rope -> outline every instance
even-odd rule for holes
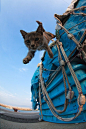
[[[49,86],[56,76],[60,71],[61,70],[61,66],[60,65],[57,69],[57,72],[56,73],[46,86],[46,88]]]
[[[41,96],[41,86],[40,88],[41,85],[39,80],[39,98],[40,108],[41,114],[41,118],[39,118],[39,121],[42,121],[43,118],[42,109]]]
[[[78,25],[84,23],[82,22],[86,22],[86,20],[83,21],[75,25],[68,29],[69,30],[70,30]],[[61,36],[66,32],[64,32],[59,36]]]
[[[53,81],[56,76],[60,72],[61,69],[61,66],[58,67],[57,69],[55,70],[55,73],[57,71],[57,72],[49,82],[48,84],[46,84],[46,89],[51,83]],[[76,48],[70,54],[68,57],[69,60],[72,55],[75,52]],[[54,72],[48,76],[51,76]],[[50,71],[49,69],[43,68],[46,69],[48,71],[48,70]],[[74,59],[75,57],[73,58]],[[65,63],[67,63],[65,62]],[[54,71],[54,70],[53,71]],[[48,78],[48,77],[47,77]]]
[[[80,10],[84,10],[82,9],[86,8],[86,6],[81,6],[81,7],[70,10],[69,12],[71,15],[71,13],[75,15],[82,15],[86,16],[86,14],[84,13],[74,13],[74,11]],[[70,30],[80,24],[84,22],[86,22],[86,20],[83,21],[68,29],[69,30]],[[66,32],[64,32],[59,36],[61,36]],[[60,23],[61,23],[61,22],[60,21]]]
[[[64,66],[65,63],[62,62],[64,64],[61,64],[61,60],[62,61],[63,61],[61,55],[58,44],[57,43],[58,52],[58,56],[60,60],[59,62],[62,67],[62,71],[64,83],[65,89],[66,91],[66,87],[65,78],[65,76],[68,84],[69,90],[71,90],[71,86],[70,86],[66,72]]]
[[[76,15],[81,15],[86,16],[86,14],[84,13],[74,13],[74,12],[71,14]]]
[[[59,44],[60,48],[61,49],[63,55],[64,56],[65,60],[67,62],[68,67],[71,73],[72,76],[76,85],[77,89],[78,90],[79,96],[78,96],[77,102],[78,102],[78,104],[80,108],[82,106],[83,107],[83,104],[85,104],[85,100],[84,100],[85,99],[85,96],[83,95],[83,93],[82,93],[82,89],[80,84],[75,74],[74,70],[73,69],[66,55],[64,49],[63,50],[62,43],[61,42],[58,42],[58,40],[57,40],[58,44]],[[83,99],[84,103],[83,104],[80,102],[80,99]],[[83,97],[82,96],[83,96]],[[81,104],[81,105],[80,105]]]
[[[86,28],[82,36],[79,41],[79,45],[86,34]]]
[[[57,71],[57,72],[54,77],[50,80],[49,84],[46,85],[47,88],[53,80],[61,69],[60,65],[56,70],[51,70],[44,68],[42,69],[49,71]],[[83,34],[78,43],[79,45],[81,41],[86,34],[86,29]],[[77,48],[76,46],[75,48],[70,54],[68,57],[69,60],[70,58]],[[71,62],[78,54],[71,60],[69,61]],[[79,53],[83,50],[82,48],[80,51],[79,49]],[[84,59],[85,61],[85,57],[84,55]],[[50,75],[49,75],[50,77],[53,73]],[[84,53],[85,53],[85,52],[84,51]],[[67,79],[66,78],[66,80],[67,80]]]
[[[80,43],[86,34],[86,29],[83,34],[78,43],[79,44],[81,45],[81,43]],[[70,58],[77,48],[76,46],[75,49],[70,53],[71,54],[67,57]],[[50,71],[57,71],[58,73],[58,68],[55,70],[51,70],[44,68],[43,69],[43,70],[47,71],[45,70]],[[53,73],[49,75],[50,77]],[[77,55],[72,59],[73,60]],[[52,81],[54,79],[53,77]],[[82,48],[81,51],[83,50]],[[80,54],[80,49],[79,52]],[[61,69],[60,67],[60,69],[59,72]],[[51,80],[50,82],[52,82]],[[79,22],[79,24],[80,24],[80,23]],[[68,33],[68,32],[67,31],[67,33]],[[70,62],[71,62],[71,61],[70,60]],[[47,76],[47,78],[48,78],[48,77]],[[49,82],[49,84],[50,84],[50,83]],[[48,87],[48,86],[47,85],[47,87]]]
[[[86,6],[80,6],[82,7],[72,9],[68,12],[72,13],[71,12],[79,10],[84,10],[82,9],[86,8]]]
[[[65,112],[63,111],[66,110],[67,106],[66,104],[63,106],[65,107],[64,110],[57,110],[54,106],[49,96],[47,91],[46,90],[45,85],[44,87],[44,82],[42,76],[42,63],[40,66],[40,78],[42,89],[43,94],[45,102],[46,101],[47,101],[48,98],[48,100],[52,106],[55,111],[59,113]],[[65,103],[67,103],[68,103],[68,101],[67,99]],[[47,99],[46,98],[47,95]]]
[[[62,113],[62,112],[66,110],[67,106],[68,99],[67,101],[67,98],[64,105],[64,109],[61,111],[62,110],[57,110],[54,106],[48,94],[44,85],[43,79],[42,76],[42,64],[41,62],[40,71],[40,78],[42,87],[42,91],[44,96],[44,99],[48,105],[50,109],[54,116],[60,120],[66,121],[70,121],[74,119],[79,116],[82,110],[83,104],[85,103],[84,101],[82,105],[82,103],[78,103],[81,101],[79,100],[83,98],[81,97],[85,97],[81,95],[84,95],[82,94],[82,90],[79,82],[72,68],[72,66],[71,66],[69,61],[66,55],[64,49],[63,51],[62,44],[61,43],[57,41],[57,42],[59,45],[63,55],[65,59],[65,61],[66,61],[71,73],[77,87],[77,89],[79,93],[78,99],[77,100],[79,107],[79,111],[74,117],[70,118],[63,118],[56,114],[56,112]],[[62,70],[63,75],[64,86],[65,84],[65,78],[66,77],[68,83],[69,83],[68,80],[67,76],[66,75],[66,74],[63,73],[65,73],[64,69],[65,70],[63,67],[62,65],[63,72]],[[65,97],[66,95],[66,86],[65,88]],[[60,59],[62,59],[60,54],[59,52]],[[64,76],[65,75],[66,76],[64,78]],[[59,49],[58,50],[60,53]]]
[[[43,79],[42,76],[42,62],[40,65],[40,78],[42,89],[43,94],[44,98],[44,99],[48,105],[53,115],[60,120],[65,121],[70,121],[74,119],[79,116],[82,110],[82,108],[83,106],[80,107],[78,112],[74,117],[70,118],[63,118],[58,115],[57,115],[55,111],[57,111],[57,110],[54,106],[50,98],[49,97],[49,96],[44,85]],[[47,98],[46,99],[46,97],[47,97]]]
[[[63,55],[67,64],[69,68],[73,78],[77,87],[78,91],[78,92],[82,92],[82,90],[79,82],[76,76],[74,71],[73,70],[68,58],[67,57],[64,50],[62,46],[62,43],[57,41],[58,42]]]
[[[45,71],[58,71],[58,69],[54,70],[50,70],[45,68],[42,69]]]
[[[65,111],[66,111],[66,110],[68,103],[68,99],[66,98],[67,94],[67,91],[65,79],[65,75],[66,73],[64,67],[64,62],[63,65],[61,65],[63,77],[63,79],[65,90],[65,98],[64,109],[61,111],[57,113],[61,113]],[[57,44],[58,51],[59,63],[62,61],[61,52],[60,54],[59,46]]]
[[[58,23],[60,27],[61,25],[62,30],[63,28],[64,30],[68,35],[68,38],[74,41],[77,46],[77,47],[79,50],[80,51],[81,51],[83,58],[83,59],[86,63],[86,53],[83,51],[82,46],[80,42],[81,40],[78,42],[75,38],[73,34],[69,33],[69,31],[59,23]],[[83,34],[84,36],[86,32],[84,32],[84,34]],[[83,36],[80,38],[82,39]]]
[[[80,93],[78,99],[79,111],[74,117],[70,118],[63,118],[57,115],[56,112],[59,111],[60,113],[60,110],[57,110],[54,106],[50,98],[49,97],[49,96],[44,85],[43,79],[42,76],[42,70],[41,72],[42,68],[40,65],[40,78],[42,87],[42,91],[44,96],[44,99],[48,105],[50,109],[54,116],[61,120],[65,121],[69,121],[74,119],[81,113],[83,105],[80,105],[79,102],[82,92],[82,89],[81,92],[78,93]],[[67,60],[66,62],[68,63]],[[42,65],[42,64],[41,63],[41,65]],[[79,90],[80,92],[80,89]],[[47,97],[47,98],[46,99],[46,97]]]

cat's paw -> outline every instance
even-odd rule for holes
[[[48,51],[48,54],[51,59],[52,58],[53,58],[54,55],[53,54],[50,48]]]
[[[26,58],[24,58],[23,61],[24,65],[25,64],[29,63],[30,59]]]
[[[53,58],[53,53],[49,53],[50,58]]]

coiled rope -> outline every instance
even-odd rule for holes
[[[56,118],[63,121],[70,121],[74,119],[79,116],[82,110],[83,105],[80,106],[79,109],[78,113],[73,117],[71,118],[63,118],[56,114],[56,111],[59,111],[60,113],[60,110],[57,110],[54,106],[48,94],[44,85],[44,82],[42,76],[42,62],[40,65],[40,79],[41,83],[42,91],[44,97],[43,97],[46,102],[48,105],[51,111]]]
[[[63,118],[58,115],[57,114],[56,112],[62,113],[64,111],[65,111],[65,110],[67,106],[67,101],[65,101],[64,108],[65,109],[61,111],[62,110],[57,110],[54,106],[49,96],[47,91],[46,90],[45,85],[44,87],[44,82],[42,76],[42,62],[40,65],[40,79],[42,90],[43,96],[45,97],[43,97],[46,102],[48,105],[50,109],[54,116],[60,120],[65,121],[70,121],[74,119],[79,116],[82,110],[84,103],[85,105],[85,96],[83,95],[81,87],[79,82],[75,74],[69,61],[62,46],[62,43],[57,40],[57,42],[61,50],[67,64],[69,68],[71,73],[76,85],[77,89],[79,93],[79,95],[77,101],[79,106],[79,110],[77,114],[76,112],[76,115],[74,117],[70,118]],[[65,74],[62,74],[64,75],[62,76],[67,75]],[[64,83],[65,85],[65,80]],[[63,72],[64,73],[64,69]],[[66,77],[67,80],[67,77],[65,76]],[[84,100],[82,100],[83,98]],[[61,69],[61,66],[60,67]],[[68,80],[67,81],[68,83]],[[71,91],[71,88],[70,89]],[[65,93],[66,95],[66,92]]]
[[[68,58],[67,57],[65,52],[62,46],[62,43],[57,40],[57,44],[58,44],[61,50],[66,62],[68,66],[72,76],[75,82],[77,89],[79,93],[79,95],[77,101],[79,106],[79,110],[74,117],[68,118],[63,118],[58,115],[57,114],[57,113],[61,113],[65,111],[67,107],[67,98],[64,105],[64,109],[61,111],[62,110],[57,110],[54,106],[49,96],[47,91],[46,90],[45,85],[44,87],[44,82],[42,76],[42,62],[40,65],[40,80],[42,88],[42,92],[44,97],[43,97],[46,102],[48,105],[50,109],[54,116],[60,120],[65,121],[70,121],[74,119],[79,116],[82,110],[83,106],[85,103],[85,96],[83,95],[81,87],[79,82],[76,76],[74,71],[73,70]],[[67,80],[67,76],[64,75],[66,75],[64,69],[62,65],[63,72],[63,76],[64,84],[65,86],[65,82],[64,78],[66,77]],[[61,56],[59,52],[60,60],[61,58]],[[66,95],[66,91],[65,92],[65,97]],[[71,89],[69,86],[70,90],[71,90]],[[57,50],[59,51],[59,49]],[[66,90],[66,88],[64,89]]]

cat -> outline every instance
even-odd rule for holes
[[[36,31],[35,31],[28,33],[22,30],[20,30],[21,33],[24,39],[24,42],[27,47],[28,47],[29,51],[27,55],[23,60],[24,65],[25,64],[29,63],[29,60],[30,62],[32,58],[33,58],[36,51],[37,50],[46,50],[47,51],[49,56],[51,57],[49,58],[53,58],[53,54],[49,46],[48,45],[49,41],[53,38],[55,38],[55,35],[49,32],[46,32],[43,27],[41,22],[37,21],[36,21],[39,25]]]

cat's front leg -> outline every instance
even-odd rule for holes
[[[23,60],[24,65],[25,64],[29,63],[29,61],[34,57],[34,53],[36,52],[31,51],[30,52],[29,51],[27,55]]]
[[[53,58],[53,54],[49,46],[47,46],[47,49],[46,49],[50,58]]]
[[[24,65],[25,64],[29,63],[29,61],[33,58],[30,56],[26,56],[23,60]]]

